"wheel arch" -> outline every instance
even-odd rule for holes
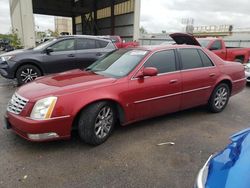
[[[230,95],[232,92],[232,85],[233,87],[232,81],[228,78],[224,78],[222,79],[218,82],[216,84],[214,88],[216,88],[219,84],[224,83],[228,85],[230,90]]]
[[[21,63],[16,67],[16,68],[14,72],[14,76],[16,77],[17,72],[20,67],[27,65],[31,65],[36,66],[41,72],[42,77],[44,75],[44,71],[42,67],[37,64],[39,63],[32,61],[26,61]]]
[[[124,117],[126,117],[124,108],[122,106],[117,100],[111,99],[105,98],[107,99],[99,99],[92,101],[89,103],[83,106],[76,111],[72,126],[72,129],[76,129],[77,127],[77,123],[78,123],[81,112],[89,106],[96,103],[101,102],[110,102],[114,107],[117,113],[117,119],[120,124],[123,124],[124,123],[126,118]]]
[[[239,60],[239,62],[243,63],[245,60],[245,55],[243,54],[241,55],[236,55],[235,57],[235,61]]]

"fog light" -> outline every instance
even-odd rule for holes
[[[60,136],[56,133],[51,132],[51,133],[36,134],[28,134],[28,138],[32,140],[45,140],[54,138],[58,138]]]

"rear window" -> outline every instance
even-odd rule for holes
[[[77,40],[76,38],[77,44],[77,50],[91,49],[95,49],[96,47],[95,40],[91,39],[79,38]]]
[[[207,55],[201,50],[198,50],[199,53],[203,63],[204,67],[207,67],[214,66],[214,65]]]
[[[105,48],[108,44],[108,42],[99,40],[96,40],[96,48]]]

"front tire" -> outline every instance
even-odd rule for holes
[[[17,73],[16,71],[16,76],[18,85],[22,85],[32,81],[36,79],[38,77],[42,76],[42,74],[40,70],[36,66],[32,65],[27,64],[29,65],[24,65],[18,68]]]
[[[210,111],[214,113],[218,113],[224,110],[228,103],[230,95],[230,90],[228,85],[224,83],[222,83],[217,86],[216,87],[213,92],[209,100],[208,105]]]
[[[103,143],[108,139],[112,132],[115,124],[116,118],[116,113],[114,108],[112,104],[109,103],[104,101],[105,102],[101,102],[95,103],[89,106],[81,112],[78,124],[78,130],[80,138],[85,142],[92,145],[99,145]]]

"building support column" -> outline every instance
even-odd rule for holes
[[[111,3],[111,35],[115,35],[115,23],[114,8],[114,0],[112,0]]]
[[[72,20],[72,34],[75,35],[76,35],[76,26],[75,17],[73,15]]]
[[[135,41],[139,41],[140,33],[140,20],[141,4],[141,0],[135,0],[134,3],[135,3],[134,8],[134,24],[133,39]]]
[[[28,48],[35,47],[35,28],[33,12],[32,0],[27,0],[23,1],[19,0],[9,0],[10,10],[12,29],[15,33],[16,32],[21,41],[21,44],[25,47],[23,48]]]

